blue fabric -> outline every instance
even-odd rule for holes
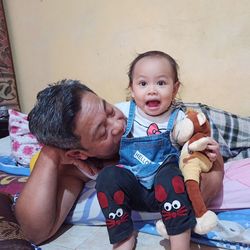
[[[179,153],[177,149],[172,145],[170,138],[170,133],[173,128],[175,120],[179,110],[177,108],[171,113],[168,124],[167,131],[163,133],[148,136],[140,137],[129,137],[131,131],[133,126],[136,105],[134,101],[131,101],[129,114],[126,131],[123,136],[121,141],[120,148],[120,165],[125,168],[130,170],[146,188],[151,189],[153,184],[154,178],[157,171],[163,162],[169,161],[178,163]]]
[[[14,158],[10,156],[0,156],[0,171],[2,171],[9,174],[18,175],[29,176],[30,174],[30,170],[29,166],[23,166],[19,164],[18,164]]]
[[[201,235],[193,234],[192,239],[194,242],[211,246],[229,249],[250,249],[250,219],[249,221],[250,215],[250,209],[243,209],[239,210],[235,210],[223,211],[217,213],[219,221],[217,228],[205,235]]]
[[[221,211],[216,213],[219,219],[219,223],[217,227],[212,231],[204,235],[192,234],[191,240],[196,243],[206,245],[213,247],[223,248],[235,250],[236,249],[240,250],[245,249],[245,250],[250,249],[250,225],[249,221],[250,215],[250,209],[241,209],[237,210]],[[155,220],[150,221],[145,221],[135,222],[135,228],[141,232],[150,234],[155,235],[159,235],[157,231],[155,225]]]

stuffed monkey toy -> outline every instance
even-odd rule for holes
[[[201,194],[199,185],[201,172],[207,172],[212,168],[212,163],[206,155],[202,151],[206,149],[211,132],[210,126],[208,121],[203,113],[192,110],[188,110],[186,113],[186,117],[175,125],[173,132],[173,137],[179,145],[183,146],[181,152],[179,165],[183,175],[186,188],[188,194],[196,217],[197,223],[193,231],[199,234],[205,234],[213,229],[217,224],[217,217],[215,213],[207,209],[202,197]],[[160,235],[168,239],[168,236],[165,227],[161,220],[156,222],[156,228]]]

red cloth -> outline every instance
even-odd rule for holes
[[[17,193],[20,193],[26,181],[27,181],[28,177],[24,176],[21,176],[11,175],[4,172],[0,171],[0,191],[6,193],[12,194],[13,195]]]

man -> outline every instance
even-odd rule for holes
[[[37,102],[35,106],[29,114],[30,130],[37,137],[38,141],[45,145],[41,151],[34,169],[16,203],[16,216],[26,237],[33,242],[38,244],[53,236],[62,224],[77,198],[84,185],[90,179],[94,179],[100,168],[107,164],[115,163],[117,159],[117,155],[119,148],[119,143],[126,126],[126,120],[124,115],[115,107],[99,97],[87,87],[78,81],[72,80],[63,80],[54,85],[51,85],[39,93],[37,97]],[[203,176],[202,185],[202,191],[205,202],[214,197],[221,187],[223,176],[223,161],[219,151],[219,147],[217,143],[211,139],[211,145],[208,146],[207,152],[210,156],[215,158],[213,171]],[[98,159],[104,159],[104,161],[98,161]]]

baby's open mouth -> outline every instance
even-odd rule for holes
[[[150,100],[152,101],[147,101],[146,104],[148,107],[156,107],[160,105],[160,101],[156,100]]]

